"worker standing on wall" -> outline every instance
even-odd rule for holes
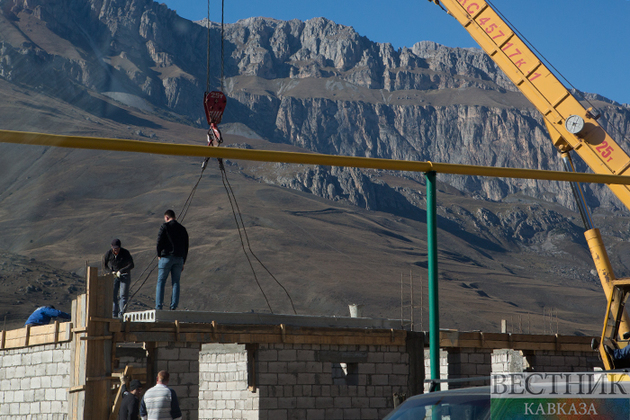
[[[164,214],[164,222],[160,228],[157,241],[158,271],[158,279],[156,289],[156,310],[161,310],[163,305],[165,284],[169,274],[171,275],[172,289],[170,309],[175,310],[179,304],[180,279],[187,257],[189,245],[189,237],[186,228],[176,221],[175,215],[174,211],[169,209]]]
[[[134,267],[133,259],[130,253],[127,249],[121,247],[121,241],[118,239],[114,239],[111,244],[111,249],[106,252],[102,260],[102,264],[103,270],[107,273],[111,272],[115,277],[114,284],[113,305],[112,318],[121,318],[126,310],[129,294],[129,290],[131,281],[130,272]]]

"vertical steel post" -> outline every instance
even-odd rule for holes
[[[428,259],[428,282],[429,316],[430,366],[431,380],[437,382],[433,382],[430,391],[440,390],[440,383],[436,381],[440,379],[439,342],[439,310],[438,285],[437,233],[436,183],[436,171],[425,172],[427,201],[427,237]]]

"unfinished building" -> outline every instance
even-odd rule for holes
[[[149,387],[154,385],[158,370],[168,370],[171,375],[170,386],[177,392],[184,419],[380,419],[393,409],[395,402],[423,391],[428,364],[425,360],[425,334],[400,329],[400,322],[362,318],[337,318],[282,316],[259,314],[230,314],[154,311],[127,314],[125,323],[111,318],[112,287],[110,277],[99,277],[96,268],[89,268],[87,279],[87,293],[73,301],[71,322],[2,331],[0,339],[0,416],[4,419],[114,419],[118,403],[120,378],[138,378]],[[441,374],[444,379],[487,376],[494,372],[533,370],[548,371],[586,371],[600,365],[597,354],[590,350],[590,337],[469,333],[441,331]]]

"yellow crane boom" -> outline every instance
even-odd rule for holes
[[[429,0],[446,8],[448,13],[457,19],[479,45],[525,96],[542,114],[552,141],[558,151],[566,157],[571,150],[575,151],[594,172],[599,174],[622,175],[630,166],[630,158],[626,153],[597,122],[599,116],[581,104],[496,11],[485,0]],[[630,331],[630,319],[623,310],[624,303],[612,297],[616,281],[598,229],[590,229],[584,232],[609,304],[609,314],[617,323],[615,328],[607,328],[611,336],[606,337],[608,316],[605,323],[600,350],[607,370],[614,366],[603,348],[604,337],[611,339],[617,345],[617,334],[623,335]],[[628,209],[630,209],[630,190],[629,186],[606,184]]]

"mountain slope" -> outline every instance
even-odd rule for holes
[[[222,127],[228,146],[557,170],[556,158],[539,115],[484,54],[476,49],[451,49],[427,41],[399,50],[367,40],[351,29],[322,18],[304,22],[251,18],[226,27],[225,83],[229,101]],[[161,5],[145,0],[3,2],[0,18],[0,128],[198,144],[206,143],[201,100],[206,78],[206,24],[187,21]],[[415,276],[415,304],[420,306],[418,289],[421,278],[426,284],[425,199],[423,174],[229,161],[227,167],[254,252],[288,289],[300,313],[346,315],[348,303],[365,303],[368,316],[400,317],[400,279]],[[486,330],[497,329],[501,319],[529,318],[536,331],[544,332],[542,312],[556,307],[562,333],[595,333],[599,328],[603,301],[567,186],[560,183],[438,175],[442,326]],[[145,279],[141,270],[150,266],[156,233],[165,208],[180,209],[201,171],[197,159],[33,147],[0,144],[0,224],[4,250],[82,276],[86,261],[96,265],[113,237],[119,237],[136,258],[134,291]],[[269,310],[243,254],[232,211],[216,166],[207,169],[185,223],[192,235],[191,263],[186,267],[182,303],[186,309],[257,311]],[[626,217],[619,217],[620,203],[603,187],[588,188],[587,196],[605,235],[618,276],[628,271]],[[279,286],[255,263],[258,276],[274,311],[290,312],[290,304]],[[612,128],[623,130],[628,123],[628,108],[592,95]],[[219,26],[211,24],[211,89],[218,85]],[[17,319],[46,298],[44,289],[6,310]],[[132,309],[151,307],[155,276],[153,272],[138,294]]]

